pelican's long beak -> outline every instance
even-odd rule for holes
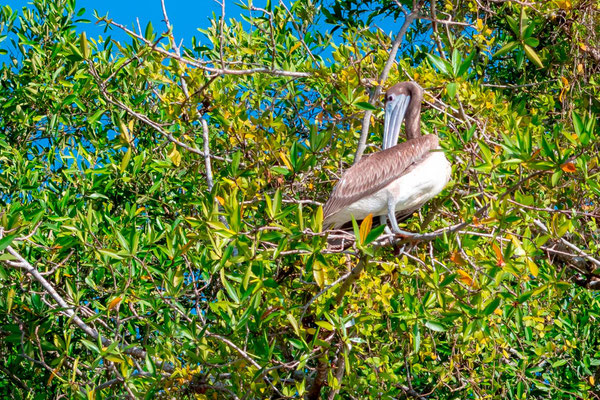
[[[396,96],[393,100],[387,102],[385,109],[385,120],[383,138],[383,150],[394,146],[397,144],[400,130],[407,108],[410,102],[411,96],[401,94]]]

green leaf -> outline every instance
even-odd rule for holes
[[[493,56],[494,57],[498,57],[505,54],[510,52],[515,49],[518,45],[518,42],[514,41],[508,43],[498,50]]]
[[[497,297],[488,302],[483,311],[483,315],[485,316],[489,316],[490,315],[496,310],[500,303],[500,299],[501,298]]]
[[[353,215],[352,216],[352,225],[355,238],[356,242],[360,244],[360,230],[357,222]]]
[[[102,109],[97,110],[93,115],[88,118],[88,123],[93,126],[97,121],[106,111],[107,110],[100,108]]]
[[[452,70],[455,77],[458,76],[458,70],[460,66],[460,62],[462,58],[459,54],[458,49],[454,48],[452,55],[451,62],[452,66]]]
[[[559,181],[563,174],[563,170],[559,170],[554,173],[553,174],[551,178],[551,183],[553,187],[556,187]]]
[[[224,273],[220,273],[221,279],[221,281],[226,291],[229,296],[235,303],[239,303],[239,298],[237,293],[235,289],[226,277]],[[222,268],[221,272],[225,271]]]
[[[557,361],[553,363],[552,362],[552,367],[555,368],[561,367],[562,366],[566,364],[569,361],[562,359]]]
[[[520,304],[524,303],[525,302],[534,294],[535,290],[532,290],[525,293],[524,293],[517,298],[517,302]]]
[[[537,54],[529,45],[525,44],[524,47],[525,52],[530,60],[536,64],[539,68],[543,68],[543,64],[541,60]]]
[[[526,39],[525,38],[524,43],[534,48],[538,46],[539,45],[539,41],[538,39],[533,37],[530,37]]]
[[[435,321],[431,321],[430,319],[430,321],[426,321],[425,326],[430,329],[437,332],[442,332],[446,331],[446,328],[440,323]]]
[[[413,348],[415,353],[418,353],[420,348],[421,340],[420,332],[419,328],[418,323],[415,323],[413,327]]]
[[[353,104],[358,108],[367,111],[376,111],[377,109],[376,107],[371,104],[367,102],[357,102]]]
[[[448,75],[452,75],[452,66],[445,60],[435,55],[429,54],[428,52],[427,56],[429,60],[438,70],[444,74]]]
[[[0,251],[4,251],[12,242],[17,236],[17,234],[11,234],[13,235],[8,235],[0,239]]]
[[[292,314],[288,313],[287,312],[286,316],[288,320],[291,324],[297,336],[300,336],[300,332],[297,320],[296,319]]]
[[[151,22],[148,22],[144,33],[144,37],[148,40],[153,40],[153,27]]]
[[[378,238],[382,234],[385,229],[386,225],[378,225],[370,231],[366,238],[364,242],[364,246],[365,245],[369,244]]]
[[[455,82],[451,82],[449,83],[448,83],[446,88],[449,96],[451,99],[455,98],[457,89],[457,85]]]
[[[125,257],[120,256],[117,252],[111,249],[99,249],[98,252],[107,256],[114,259],[119,260],[121,260]]]
[[[580,137],[584,131],[584,124],[581,117],[574,111],[572,111],[572,116],[574,129],[576,134]]]
[[[326,321],[316,321],[315,324],[320,327],[329,331],[333,331],[335,329],[334,326],[330,323]]]
[[[90,350],[91,350],[96,353],[100,353],[100,350],[96,344],[88,340],[84,339],[80,339],[79,342],[81,343]]]
[[[458,69],[456,76],[459,77],[464,75],[468,70],[471,65],[472,61],[476,55],[478,53],[475,51],[471,51],[467,58],[463,61]]]

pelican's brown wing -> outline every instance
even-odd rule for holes
[[[324,226],[328,226],[327,219],[346,207],[357,201],[378,191],[405,174],[410,170],[412,165],[418,162],[432,150],[438,148],[438,137],[434,135],[425,135],[399,144],[388,149],[370,155],[346,170],[334,188],[330,197],[324,207],[324,215],[325,221]]]

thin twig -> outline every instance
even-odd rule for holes
[[[201,121],[203,132],[205,163],[206,175],[208,191],[211,192],[214,185],[213,181],[213,177],[211,163],[211,159],[209,141],[209,130],[208,125],[205,119],[201,119]]]
[[[292,77],[311,77],[313,73],[303,72],[289,71],[265,67],[261,67],[235,70],[226,68],[219,68],[209,67],[198,61],[185,58],[174,53],[159,47],[157,47],[153,50],[169,58],[171,58],[183,63],[217,75],[251,75],[260,73],[277,76]],[[108,24],[116,27],[122,30],[131,36],[139,40],[150,47],[153,43],[144,37],[132,31],[126,27],[111,20],[105,19],[100,19]]]
[[[570,248],[576,252],[581,256],[585,258],[591,262],[597,266],[595,267],[600,267],[600,260],[598,260],[589,255],[584,251],[580,249],[574,244],[570,242],[563,238],[559,238],[560,242],[561,242],[566,246]],[[549,231],[547,227],[540,221],[534,218],[533,223],[545,232],[548,233]]]

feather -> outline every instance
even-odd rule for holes
[[[331,218],[341,210],[359,200],[379,191],[395,180],[410,172],[413,166],[429,155],[431,151],[439,147],[438,137],[434,135],[424,135],[396,145],[388,149],[370,155],[351,167],[344,173],[334,188],[331,196],[324,207],[324,227],[331,225]]]

